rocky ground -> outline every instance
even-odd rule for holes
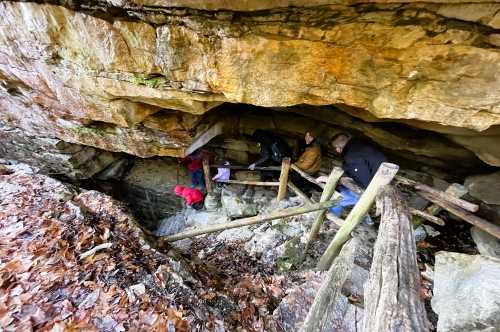
[[[80,189],[34,172],[32,168],[20,164],[1,167],[0,178],[0,295],[0,327],[6,331],[66,329],[110,331],[140,330],[199,331],[295,331],[299,329],[324,278],[324,273],[312,269],[338,228],[328,221],[324,224],[318,240],[303,261],[304,238],[316,214],[303,215],[260,225],[232,230],[175,242],[172,247],[153,248],[131,214],[123,204],[97,191]],[[472,232],[477,246],[469,235],[470,228],[456,222],[443,228],[423,227],[423,231],[415,231],[422,278],[421,296],[427,303],[429,320],[438,331],[462,331],[481,325],[493,332],[499,326],[497,301],[499,293],[496,278],[500,265],[500,260],[491,256],[495,251],[495,242],[476,231]],[[186,209],[163,221],[158,230],[159,234],[173,233],[190,227],[200,227],[271,210],[303,204],[299,198],[292,197],[278,204],[273,201],[275,193],[271,191],[233,186],[220,190],[220,206],[201,211]],[[350,331],[361,329],[363,313],[363,287],[368,279],[373,245],[376,239],[376,227],[361,225],[353,235],[361,242],[355,256],[355,267],[343,287],[341,300],[337,306],[346,319],[334,326],[335,330]],[[457,252],[436,252],[443,249]]]

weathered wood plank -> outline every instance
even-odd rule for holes
[[[374,255],[368,282],[365,284],[364,301],[365,312],[363,326],[363,331],[370,332],[411,331],[413,332],[429,331],[429,326],[426,315],[424,304],[420,297],[420,276],[417,264],[416,249],[409,212],[398,196],[397,192],[394,188],[387,186],[379,197],[382,208],[381,223],[374,250]]]
[[[354,254],[358,244],[359,239],[353,238],[344,245],[339,255],[334,261],[318,291],[313,303],[300,331],[303,332],[309,332],[332,331],[332,326],[336,321],[344,319],[338,316],[338,312],[336,306],[342,295],[342,288],[347,279],[354,264]]]
[[[399,169],[399,166],[389,163],[382,163],[367,188],[361,196],[359,200],[349,214],[324,253],[316,267],[320,270],[328,270],[333,260],[338,254],[342,246],[350,237],[350,235],[354,228],[361,222],[363,218],[368,212],[380,190],[386,185],[390,183]]]

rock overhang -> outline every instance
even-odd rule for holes
[[[301,1],[264,2],[273,7],[258,12],[240,13],[209,12],[186,10],[182,15],[177,11],[163,11],[162,7],[190,7],[189,1],[144,3],[135,1],[143,9],[130,18],[106,20],[88,13],[46,4],[3,2],[0,6],[5,21],[0,38],[4,51],[1,56],[0,70],[3,83],[0,119],[34,133],[40,132],[69,141],[113,151],[123,151],[143,157],[159,155],[181,156],[208,126],[197,127],[203,114],[225,102],[244,103],[269,107],[283,107],[301,104],[319,106],[340,104],[362,110],[354,116],[384,121],[400,122],[447,134],[449,139],[469,149],[490,165],[500,165],[500,153],[492,143],[499,138],[500,110],[499,80],[500,52],[489,40],[495,33],[496,5],[476,4],[482,15],[469,15],[464,4],[370,4],[318,1],[329,6],[301,8],[275,8],[304,5]],[[208,1],[190,5],[197,6],[213,4],[215,9],[251,10],[216,7],[228,2]],[[128,7],[133,1],[111,1],[110,5]],[[14,83],[21,86],[15,93],[8,87]],[[199,120],[183,120],[188,113]]]

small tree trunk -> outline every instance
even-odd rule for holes
[[[382,214],[380,227],[374,250],[374,255],[368,282],[365,284],[364,301],[365,312],[363,326],[364,332],[429,331],[429,326],[423,301],[420,298],[420,277],[417,265],[416,248],[409,213],[399,198],[396,190],[390,187],[386,187],[380,198],[382,206]]]
[[[279,187],[277,197],[277,201],[280,201],[284,199],[287,191],[288,175],[290,167],[290,158],[283,158],[282,163],[279,181]]]
[[[334,167],[331,172],[326,183],[321,196],[320,202],[324,202],[330,200],[335,190],[338,181],[345,171],[338,167]],[[309,234],[307,242],[305,251],[307,251],[310,245],[316,238],[321,226],[324,221],[327,210],[324,210],[319,212],[317,217],[313,225]]]
[[[252,225],[262,223],[273,220],[307,213],[320,210],[327,209],[333,206],[335,203],[331,201],[320,203],[315,203],[315,204],[275,211],[267,215],[262,215],[234,220],[230,222],[213,225],[207,227],[195,229],[168,236],[160,237],[166,241],[171,242],[200,235],[207,234],[228,229]]]
[[[289,180],[287,186],[297,195],[303,199],[306,203],[307,204],[313,204],[314,202],[292,182],[290,181]]]
[[[328,270],[333,260],[338,254],[342,246],[349,238],[352,231],[362,220],[369,210],[381,188],[390,183],[399,169],[399,166],[389,163],[382,163],[367,188],[361,196],[359,200],[349,214],[324,253],[319,262],[317,268],[320,270]]]

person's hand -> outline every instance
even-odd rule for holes
[[[253,171],[254,170],[256,166],[255,163],[251,163],[253,164],[249,165],[248,169]]]
[[[325,175],[321,176],[320,176],[316,178],[316,181],[322,183],[326,183],[328,179],[328,176],[323,176]]]

